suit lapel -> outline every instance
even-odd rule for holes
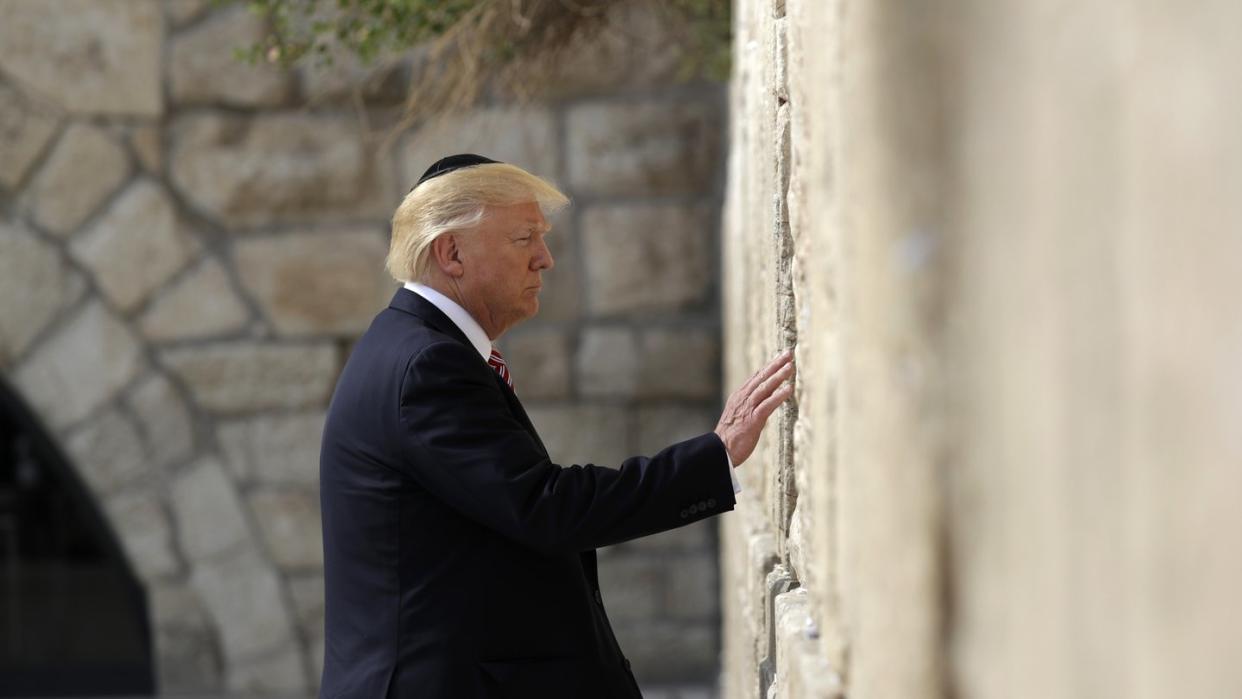
[[[458,340],[471,352],[477,354],[473,345],[457,325],[433,304],[421,296],[401,286],[395,293],[388,307],[419,317],[432,327]],[[529,433],[547,457],[548,453],[535,428],[514,392],[489,365],[489,370],[493,375],[511,411]]]
[[[549,456],[546,447],[542,442],[533,424],[530,420],[522,405],[511,388],[507,384],[494,370],[496,380],[511,410],[531,435],[545,456]]]

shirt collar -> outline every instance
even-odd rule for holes
[[[454,301],[435,289],[426,285],[411,281],[405,283],[403,287],[422,297],[432,304],[442,312],[464,333],[472,345],[485,361],[491,358],[492,344],[486,333],[478,323],[467,311]]]

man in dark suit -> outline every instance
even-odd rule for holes
[[[736,483],[732,467],[748,458],[770,413],[791,394],[792,359],[786,352],[730,397],[716,431],[673,445],[651,457],[627,458],[618,468],[556,465],[514,394],[507,366],[490,344],[513,325],[536,314],[542,272],[555,264],[545,242],[546,212],[568,203],[552,185],[518,168],[473,155],[459,155],[434,163],[394,214],[389,272],[405,283],[356,344],[339,380],[328,411],[321,451],[321,490],[325,559],[326,648],[321,694],[326,699],[537,697],[640,697],[639,690],[605,615],[596,568],[595,548],[678,527],[734,508]]]

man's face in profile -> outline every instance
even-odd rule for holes
[[[538,295],[542,286],[541,271],[553,268],[554,260],[543,238],[550,229],[537,202],[529,202],[510,206],[487,206],[483,221],[473,233],[460,236],[465,273],[459,281],[465,298],[479,311],[479,321],[492,340],[514,325],[535,315],[539,308]]]

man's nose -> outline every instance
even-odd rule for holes
[[[542,237],[539,240],[539,248],[536,253],[533,266],[534,269],[552,269],[555,263],[552,255],[545,241]]]

